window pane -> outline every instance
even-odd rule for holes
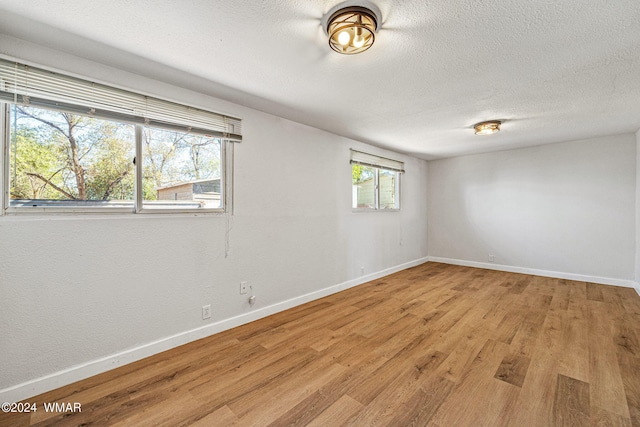
[[[143,135],[143,207],[154,209],[166,208],[171,209],[218,209],[223,207],[222,191],[223,187],[221,153],[221,141],[215,138],[155,128],[145,127]]]
[[[135,173],[133,162],[135,150],[135,129],[133,125],[104,120],[76,114],[66,113],[16,105],[10,105],[9,125],[10,129],[9,169],[10,177],[10,206],[96,207],[133,206]]]
[[[370,208],[375,209],[375,177],[376,169],[371,167],[354,164],[352,166],[352,208]]]
[[[379,197],[379,201],[380,209],[399,209],[399,174],[398,172],[381,169],[379,171],[379,186],[380,190]]]

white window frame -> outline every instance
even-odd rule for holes
[[[222,182],[221,189],[221,199],[222,203],[220,208],[196,209],[156,208],[145,208],[144,204],[142,188],[143,174],[143,161],[136,161],[135,196],[135,212],[149,214],[186,213],[223,213],[232,211],[232,195],[233,187],[231,181],[233,174],[233,156],[234,144],[227,140],[220,139],[220,153],[221,175]],[[136,159],[143,159],[142,137],[144,128],[142,125],[137,125],[135,134],[136,144]],[[226,154],[231,151],[230,155]]]
[[[8,120],[8,109],[4,103],[0,103],[0,182],[0,216],[5,214],[9,198],[9,186],[8,182],[9,174],[9,157],[8,153],[9,149],[9,132],[7,124]]]
[[[402,184],[402,176],[404,172],[404,163],[397,160],[387,158],[351,149],[351,172],[353,169],[353,165],[360,165],[370,167],[374,169],[374,207],[353,207],[353,199],[354,195],[352,189],[352,212],[397,212],[401,210],[401,204],[402,198],[401,194]],[[382,208],[380,205],[380,170],[385,170],[395,172],[397,178],[395,192],[397,199],[397,208]],[[351,183],[353,190],[353,179]]]
[[[67,79],[73,84],[77,84],[76,95],[86,88],[95,86],[107,91],[111,90],[126,103],[131,97],[134,106],[138,106],[141,98],[148,103],[151,120],[141,117],[140,108],[132,115],[123,115],[117,111],[113,113],[103,109],[98,110],[101,114],[96,114],[96,118],[135,124],[135,185],[133,206],[121,207],[41,206],[11,206],[10,187],[11,156],[10,105],[17,104],[28,90],[21,87],[22,80],[12,81],[7,67],[10,62],[0,57],[0,91],[7,89],[4,96],[0,98],[0,209],[0,216],[13,214],[90,213],[108,214],[112,213],[177,214],[199,214],[232,212],[233,190],[233,144],[242,140],[240,125],[241,119],[226,116],[112,87],[47,70],[16,63],[20,67],[34,70],[42,75],[51,74],[53,79]],[[221,206],[217,208],[183,208],[164,207],[145,208],[142,194],[143,164],[142,133],[145,125],[185,132],[204,133],[208,134],[207,123],[211,120],[214,138],[220,138],[221,192]],[[97,109],[87,108],[88,102],[96,102],[99,107],[102,99],[91,100],[93,93],[88,93],[84,106],[61,102],[62,108],[56,108],[56,101],[51,101],[51,106],[34,105],[37,107],[57,111],[69,111],[90,116],[89,112],[94,113]],[[7,92],[15,93],[13,102],[7,98]],[[171,117],[171,111],[176,108],[176,117]],[[193,111],[194,117],[188,116]],[[50,103],[44,98],[44,102]]]

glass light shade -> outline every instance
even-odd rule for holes
[[[360,48],[364,45],[365,41],[364,37],[356,35],[353,40],[353,46],[356,48]]]
[[[500,131],[501,121],[493,120],[495,121],[489,121],[477,123],[474,127],[476,135],[488,135],[496,133]]]
[[[335,51],[342,54],[353,54],[360,53],[368,49],[373,45],[375,38],[375,31],[377,27],[377,23],[373,12],[366,8],[357,6],[343,8],[337,11],[329,18],[327,25],[327,32],[329,36],[329,45]]]
[[[351,41],[351,36],[349,32],[347,31],[341,31],[338,35],[338,43],[343,46],[348,46],[350,41]]]

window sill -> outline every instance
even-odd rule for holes
[[[384,209],[364,208],[352,208],[352,212],[355,213],[379,212],[399,212],[402,210],[400,209]]]
[[[77,209],[59,208],[34,208],[9,208],[5,211],[4,215],[0,215],[0,221],[9,220],[38,220],[61,219],[69,220],[78,219],[134,219],[176,217],[186,218],[191,217],[222,217],[226,212],[223,210],[164,210],[145,210],[137,212],[130,208]]]

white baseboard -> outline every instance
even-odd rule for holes
[[[113,369],[179,346],[256,320],[294,307],[353,287],[426,262],[429,258],[425,257],[373,273],[316,291],[233,317],[151,342],[146,344],[63,370],[10,387],[0,390],[0,402],[17,402],[72,383]]]
[[[521,267],[510,266],[497,264],[463,260],[428,256],[428,261],[435,262],[457,265],[503,271],[563,279],[618,286],[635,288],[639,294],[638,284],[634,281],[628,280],[602,277],[551,271]]]

